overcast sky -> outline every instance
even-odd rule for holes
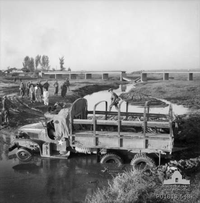
[[[0,0],[0,52],[1,56],[0,65],[0,69],[5,69],[9,66],[11,67],[22,68],[22,63],[25,56],[35,57],[37,55],[45,55],[49,56],[51,68],[59,69],[59,57],[64,56],[65,62],[64,66],[73,70],[124,70],[128,71],[154,69],[187,69],[200,68],[200,0],[138,0],[120,1],[110,0],[106,1],[94,0],[71,1],[63,0],[57,1],[53,0],[35,1],[31,0],[23,1]]]

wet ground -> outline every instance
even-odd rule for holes
[[[104,167],[97,162],[95,155],[80,155],[76,154],[71,156],[68,160],[50,159],[35,157],[30,162],[21,162],[14,156],[8,157],[8,148],[11,140],[10,136],[1,133],[0,136],[0,203],[41,203],[76,203],[83,202],[86,196],[91,194],[99,187],[107,186],[107,181],[112,177],[110,173],[105,172]]]

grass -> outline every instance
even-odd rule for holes
[[[151,173],[135,171],[130,171],[118,175],[110,182],[108,186],[102,189],[97,190],[93,195],[86,197],[86,203],[178,203],[176,202],[183,203],[197,203],[200,198],[200,173],[191,181],[191,185],[187,187],[182,187],[172,186],[168,187],[162,183],[161,178],[162,174],[155,173]]]
[[[132,98],[137,92],[140,93],[154,97],[158,98],[165,99],[172,102],[177,104],[186,106],[189,108],[199,109],[200,107],[200,84],[199,79],[193,81],[175,80],[164,81],[160,80],[155,80],[137,84],[136,87],[131,90],[128,94],[127,98]]]

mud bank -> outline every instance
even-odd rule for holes
[[[154,80],[150,81],[136,84],[136,88],[134,88],[130,91],[127,93],[123,93],[122,95],[123,99],[128,100],[126,101],[131,101],[138,97],[138,95],[140,95],[145,98],[153,97],[156,98],[164,99],[176,104],[181,105],[182,105],[191,109],[198,110],[200,109],[200,84],[199,80],[193,81],[173,80],[167,81],[157,80]]]
[[[9,84],[1,83],[0,90],[2,95],[8,95],[9,104],[10,108],[9,107],[10,113],[10,126],[2,126],[2,131],[7,132],[11,131],[17,127],[29,123],[37,122],[44,117],[44,113],[46,113],[49,107],[44,106],[43,102],[39,102],[31,103],[29,98],[27,96],[23,97],[19,96],[18,88],[18,84]],[[54,95],[54,90],[53,85],[54,81],[49,81],[50,85],[50,90],[49,88],[50,96],[50,102],[49,106],[53,105],[57,102],[68,103],[72,103],[77,99],[86,95],[96,92],[109,89],[110,88],[118,88],[120,81],[104,81],[96,80],[98,81],[93,81],[87,82],[89,81],[73,82],[72,80],[70,87],[70,91],[68,91],[66,96],[67,97],[63,98],[59,95]],[[2,101],[1,103],[2,98],[0,98],[0,110],[2,107]]]

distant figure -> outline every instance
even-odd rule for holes
[[[42,99],[41,90],[39,86],[39,85],[38,83],[35,87],[35,98],[36,102],[42,102]]]
[[[66,80],[67,88],[67,90],[70,91],[70,87],[69,89],[70,83],[68,77]]]
[[[56,80],[54,84],[54,89],[55,87],[54,94],[54,95],[58,95],[59,88],[59,84],[57,80]]]
[[[49,92],[45,89],[44,88],[43,95],[44,105],[48,106],[49,104]]]
[[[14,83],[16,83],[17,79],[18,78],[14,77]]]
[[[20,96],[22,96],[22,98],[25,94],[25,86],[21,79],[20,80],[20,87],[19,88],[20,92]]]
[[[31,84],[29,80],[26,84],[26,93],[27,97],[31,96],[29,94],[30,84]]]
[[[111,110],[114,105],[117,110],[118,110],[118,104],[120,100],[120,99],[116,93],[112,91],[114,90],[111,88],[107,91],[111,92],[111,103],[109,107],[109,111],[111,111]]]
[[[7,96],[3,96],[2,101],[2,112],[1,110],[2,118],[2,124],[8,124],[9,122],[10,113],[9,110],[9,102],[7,98]]]
[[[61,87],[61,96],[64,98],[66,95],[68,87],[67,78],[66,80]]]
[[[30,86],[29,90],[31,103],[35,102],[35,89],[33,84],[30,84]]]
[[[41,91],[41,95],[43,95],[43,84],[42,86],[41,81],[39,81],[38,83],[38,87],[39,86]]]
[[[43,89],[46,89],[48,91],[50,85],[49,84],[47,79],[46,81],[43,85]]]

